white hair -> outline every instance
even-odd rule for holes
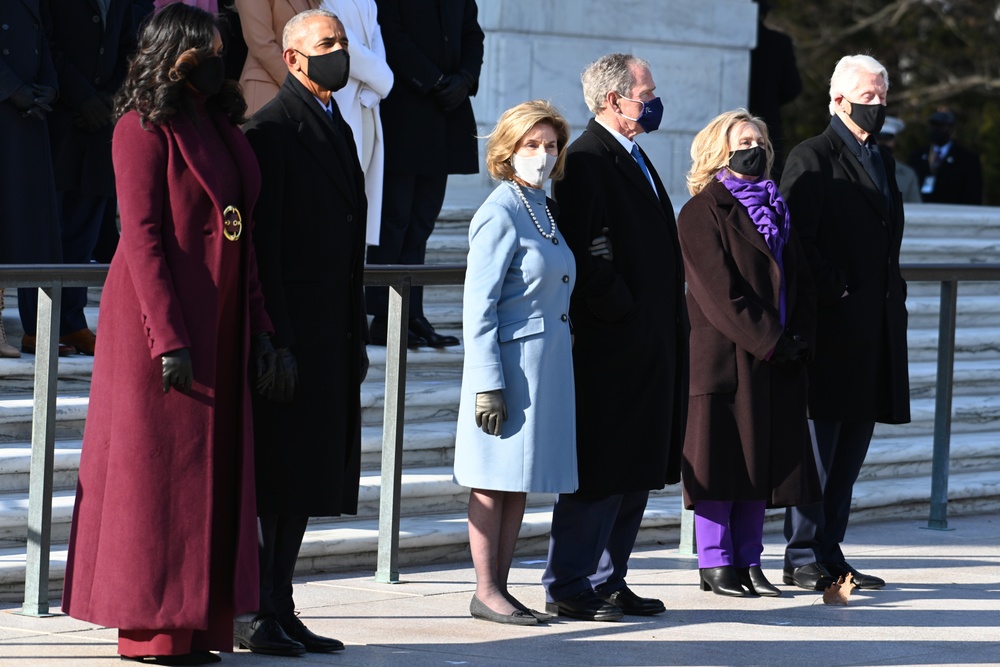
[[[858,76],[862,73],[870,73],[881,77],[887,90],[889,86],[889,77],[886,68],[878,61],[870,56],[859,54],[842,57],[837,63],[831,77],[829,93],[830,100],[829,107],[831,116],[836,114],[838,107],[834,100],[838,97],[853,89],[857,82]]]
[[[282,32],[282,49],[286,51],[297,36],[303,22],[311,18],[318,17],[325,17],[339,20],[336,14],[324,9],[311,9],[299,13],[293,16],[286,24]]]
[[[621,96],[628,97],[636,81],[633,71],[633,67],[640,67],[649,70],[650,66],[646,60],[630,54],[615,53],[603,56],[586,67],[581,74],[581,80],[586,103],[591,112],[596,115],[604,110],[607,92],[615,92]]]

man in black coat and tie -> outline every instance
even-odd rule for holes
[[[917,173],[923,201],[927,203],[940,203],[982,205],[983,183],[982,168],[979,156],[963,147],[955,141],[956,116],[950,111],[937,111],[928,118],[929,130],[929,146],[917,151],[911,155],[909,164]]]
[[[360,476],[360,385],[367,372],[367,322],[364,306],[363,281],[367,204],[362,173],[350,128],[343,119],[331,93],[345,86],[349,76],[348,42],[343,24],[328,10],[309,10],[292,17],[282,32],[283,59],[290,71],[275,99],[258,111],[246,126],[246,135],[258,158],[263,181],[255,213],[255,245],[265,304],[275,329],[272,339],[281,361],[273,395],[284,401],[254,397],[254,424],[257,506],[261,532],[261,606],[256,614],[236,620],[235,642],[257,653],[284,655],[343,650],[343,642],[314,634],[296,617],[292,589],[294,568],[309,517],[356,514]]]
[[[784,583],[811,590],[823,590],[841,576],[852,574],[856,585],[866,590],[884,587],[883,579],[860,572],[847,562],[841,546],[847,528],[853,487],[865,459],[876,422],[898,424],[910,421],[905,305],[906,287],[898,266],[904,221],[904,211],[892,156],[879,149],[876,138],[884,122],[889,79],[885,67],[868,55],[843,57],[836,65],[830,84],[830,124],[822,133],[799,144],[790,153],[780,184],[794,226],[807,257],[817,291],[817,339],[814,360],[808,365],[810,426],[814,436],[824,500],[817,504],[788,508],[785,519]]]
[[[554,507],[548,561],[543,577],[549,613],[587,620],[614,621],[625,615],[650,615],[665,611],[661,600],[640,597],[629,589],[624,579],[650,491],[679,481],[688,392],[688,324],[684,293],[684,274],[672,204],[653,165],[633,138],[658,128],[663,109],[647,61],[628,54],[610,54],[589,65],[582,74],[584,98],[595,117],[567,151],[565,176],[553,186],[560,209],[559,225],[576,258],[578,277],[569,309],[575,336],[574,356],[579,484],[577,493],[559,495]],[[613,255],[591,255],[591,240],[602,235],[609,237]]]

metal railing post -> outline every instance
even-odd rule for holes
[[[398,583],[399,527],[400,523],[402,462],[409,310],[409,297],[412,280],[407,276],[397,284],[390,286],[387,331],[387,343],[380,494],[379,529],[376,581],[382,583]]]
[[[958,284],[957,280],[943,280],[941,284],[937,370],[935,405],[930,513],[927,529],[948,530],[947,512],[948,500],[948,480],[950,461],[950,434],[951,422]]]
[[[57,280],[52,287],[38,288],[38,299],[34,391],[26,553],[25,594],[21,614],[33,616],[49,616],[49,579],[52,503],[57,387],[59,332],[62,292],[61,282]]]
[[[683,508],[683,497],[681,498],[682,508],[679,543],[678,550],[679,555],[692,556],[697,555],[697,549],[696,536],[694,528],[694,511]]]

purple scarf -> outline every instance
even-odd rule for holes
[[[782,325],[786,324],[786,292],[783,262],[783,248],[788,239],[790,227],[790,219],[785,202],[773,180],[748,181],[731,176],[727,170],[723,170],[717,177],[737,200],[744,207],[760,233],[778,264],[781,274],[779,313]]]

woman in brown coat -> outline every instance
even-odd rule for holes
[[[814,337],[815,308],[812,284],[797,237],[792,232],[786,208],[775,183],[767,177],[774,157],[764,122],[741,109],[719,115],[695,137],[691,150],[693,165],[686,179],[693,198],[683,207],[677,223],[688,286],[687,301],[690,318],[690,399],[682,467],[685,505],[695,510],[701,589],[734,596],[779,594],[759,568],[765,508],[812,502],[817,498],[818,481],[806,419],[807,390],[805,368]]]

